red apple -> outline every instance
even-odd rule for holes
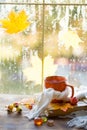
[[[75,97],[71,97],[73,98],[70,98],[70,102],[72,105],[76,105],[78,101],[79,100]]]

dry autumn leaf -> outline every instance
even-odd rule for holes
[[[6,18],[2,20],[0,20],[2,27],[2,28],[6,29],[6,32],[11,34],[20,32],[26,29],[30,24],[29,20],[28,22],[28,17],[25,11],[23,10],[19,12],[16,12],[12,10],[8,15],[7,18]]]
[[[72,107],[74,106],[69,103],[53,103],[49,104],[48,110],[49,109],[54,110],[58,110],[59,109],[65,112],[70,108],[74,108]]]

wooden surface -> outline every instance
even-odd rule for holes
[[[2,116],[0,114],[0,130],[77,130],[79,129],[72,128],[68,128],[66,124],[69,119],[65,119],[55,118],[50,118],[54,120],[54,126],[50,127],[46,124],[48,123],[45,123],[41,126],[36,126],[34,125],[34,121],[32,120],[30,121],[26,118],[22,116],[24,115],[18,115],[14,114],[8,115],[6,114]]]
[[[47,123],[45,123],[41,126],[38,127],[34,125],[34,121],[33,120],[29,121],[28,118],[24,117],[24,113],[21,114],[23,115],[19,115],[15,113],[9,114],[7,114],[7,111],[5,109],[5,105],[8,104],[12,103],[19,100],[19,101],[23,98],[25,97],[18,96],[2,95],[0,97],[0,130],[77,130],[79,129],[72,128],[68,128],[67,123],[67,121],[71,120],[67,118],[66,119],[60,118],[59,119],[58,115],[62,115],[63,116],[65,114],[71,113],[71,111],[86,109],[87,111],[87,104],[82,102],[81,104],[81,102],[77,105],[79,106],[75,106],[74,109],[71,109],[67,111],[67,113],[64,112],[64,114],[62,110],[60,113],[60,111],[56,109],[55,111],[53,107],[51,107],[49,108],[50,116],[48,119],[53,119],[54,121],[54,126],[51,127],[47,126]]]
[[[67,121],[71,120],[67,118],[61,118],[57,116],[60,115],[64,115],[62,111],[61,110],[61,114],[59,110],[54,110],[51,106],[50,111],[53,112],[51,111],[55,112],[50,114],[53,114],[49,117],[47,118],[50,119],[54,120],[54,126],[50,127],[46,124],[48,123],[43,123],[43,125],[41,126],[35,126],[34,124],[34,120],[29,121],[28,118],[24,117],[24,113],[23,111],[21,115],[18,115],[17,113],[7,114],[7,111],[3,109],[3,110],[0,111],[0,130],[39,130],[37,129],[44,130],[79,130],[75,128],[68,128],[67,123]],[[80,103],[80,106],[79,107],[75,106],[74,110],[80,109],[79,110],[83,109],[83,108],[87,110],[87,107],[85,103],[84,107]]]
[[[84,101],[79,101],[77,105],[73,106],[71,107],[73,108],[68,108],[67,111],[64,111],[58,108],[57,107],[57,103],[55,104],[51,103],[48,108],[49,116],[49,117],[60,116],[64,116],[71,113],[71,112],[83,110],[87,110],[87,103],[83,102]]]

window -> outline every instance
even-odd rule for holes
[[[51,75],[61,75],[66,77],[68,82],[74,86],[78,87],[82,85],[85,86],[87,79],[87,0],[77,0],[79,1],[71,0],[34,0],[4,0],[0,2],[0,25],[1,23],[0,31],[0,93],[17,94],[31,94],[43,91],[45,77]],[[4,19],[4,20],[8,19],[12,12],[13,10],[17,14],[24,11],[30,24],[27,28],[18,32],[13,33],[12,34],[13,30],[17,31],[21,24],[23,28],[24,27],[20,21],[25,19],[22,14],[21,18],[19,20],[16,28],[12,26],[9,27],[9,31],[6,32],[6,28],[2,28],[1,20]],[[4,26],[7,27],[8,25]]]

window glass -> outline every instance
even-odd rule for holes
[[[4,0],[0,1],[0,2],[0,93],[29,94],[40,92],[43,90],[44,84],[44,80],[46,76],[55,75],[60,75],[65,76],[70,84],[79,88],[80,85],[86,86],[87,76],[87,21],[87,0],[80,0],[76,1],[72,0],[44,0],[10,0],[8,1]]]
[[[0,20],[1,24],[0,33],[0,93],[5,93],[26,94],[30,94],[34,92],[38,92],[42,91],[42,45],[42,32],[43,28],[42,23],[42,6],[36,5],[19,5],[21,6],[15,5],[7,5],[2,4],[1,6],[0,4]]]
[[[52,6],[48,5],[46,6],[45,7],[45,25],[44,30],[45,28],[44,47],[44,56],[47,60],[46,59],[46,63],[44,66],[44,77],[48,76],[49,75],[61,75],[66,77],[69,83],[73,85],[78,87],[81,85],[86,85],[87,77],[87,12],[87,6],[60,6],[54,5]]]

